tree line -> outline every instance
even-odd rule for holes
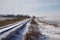
[[[30,18],[30,16],[28,15],[11,15],[7,14],[9,15],[0,15],[0,17],[6,17],[17,18]]]

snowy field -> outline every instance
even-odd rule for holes
[[[44,40],[60,40],[60,26],[55,26],[44,23],[40,22],[38,20],[47,22],[47,23],[60,24],[60,22],[57,20],[50,18],[37,18],[39,19],[35,19],[37,22],[39,26],[40,33],[46,36],[42,36],[40,37]]]
[[[52,24],[56,24],[60,25],[60,19],[50,18],[46,18],[48,17],[44,18],[37,18],[40,20],[44,22],[51,23]]]

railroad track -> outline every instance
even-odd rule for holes
[[[27,19],[20,22],[17,22],[17,23],[8,27],[4,28],[0,30],[0,40],[22,40],[23,33],[25,29],[27,24],[31,21],[31,19]]]

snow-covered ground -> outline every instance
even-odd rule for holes
[[[39,22],[37,19],[35,19],[37,22],[39,26],[40,33],[46,36],[41,36],[42,39],[43,37],[43,40],[60,40],[60,27],[56,27],[52,25],[47,24]],[[39,17],[39,20],[46,21],[47,23],[47,20],[50,24],[50,22],[54,23],[55,22],[56,24],[55,19],[48,18],[40,19]],[[57,23],[59,24],[58,21]],[[44,38],[45,38],[46,39],[44,39]]]
[[[40,20],[51,23],[60,24],[60,20],[55,18],[51,18],[45,17],[47,18],[37,18]]]

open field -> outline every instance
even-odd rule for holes
[[[60,30],[60,26],[58,24],[55,24],[55,23],[53,24],[54,21],[51,23],[51,22],[49,22],[49,20],[48,21],[45,21],[45,20],[42,21],[41,19],[38,20],[38,19],[35,20],[37,21],[39,28],[41,34],[46,35],[41,37],[42,37],[44,40],[46,39],[46,40],[60,40],[60,31],[59,30]],[[45,38],[45,39],[44,38]]]
[[[57,27],[60,27],[59,24],[60,26],[60,23],[59,23],[54,20],[55,21],[52,20],[40,19],[37,20],[41,23],[42,23],[46,24]]]
[[[2,21],[9,19],[14,19],[14,18],[2,17],[0,17],[0,21],[1,21],[4,20]]]
[[[28,25],[27,24],[24,26],[23,27],[26,27],[20,30],[19,30],[16,32],[17,34],[14,34],[11,38],[16,40],[19,39],[20,40],[20,39],[23,39],[23,40],[60,40],[60,31],[59,30],[60,30],[60,28],[58,24],[55,24],[53,21],[52,23],[49,20],[47,21],[42,19],[38,19],[38,18],[32,18],[31,21],[28,23]],[[25,18],[17,18],[15,20],[14,19],[10,21],[14,21],[14,22],[21,21],[21,20],[24,20]],[[16,35],[18,35],[16,36]],[[17,37],[15,38],[15,37]],[[14,37],[13,36],[14,36]],[[21,37],[21,38],[20,38]],[[17,39],[16,39],[17,38]]]
[[[13,18],[15,19],[11,19],[1,20],[0,23],[0,27],[10,24],[20,21],[21,21],[27,18]]]

